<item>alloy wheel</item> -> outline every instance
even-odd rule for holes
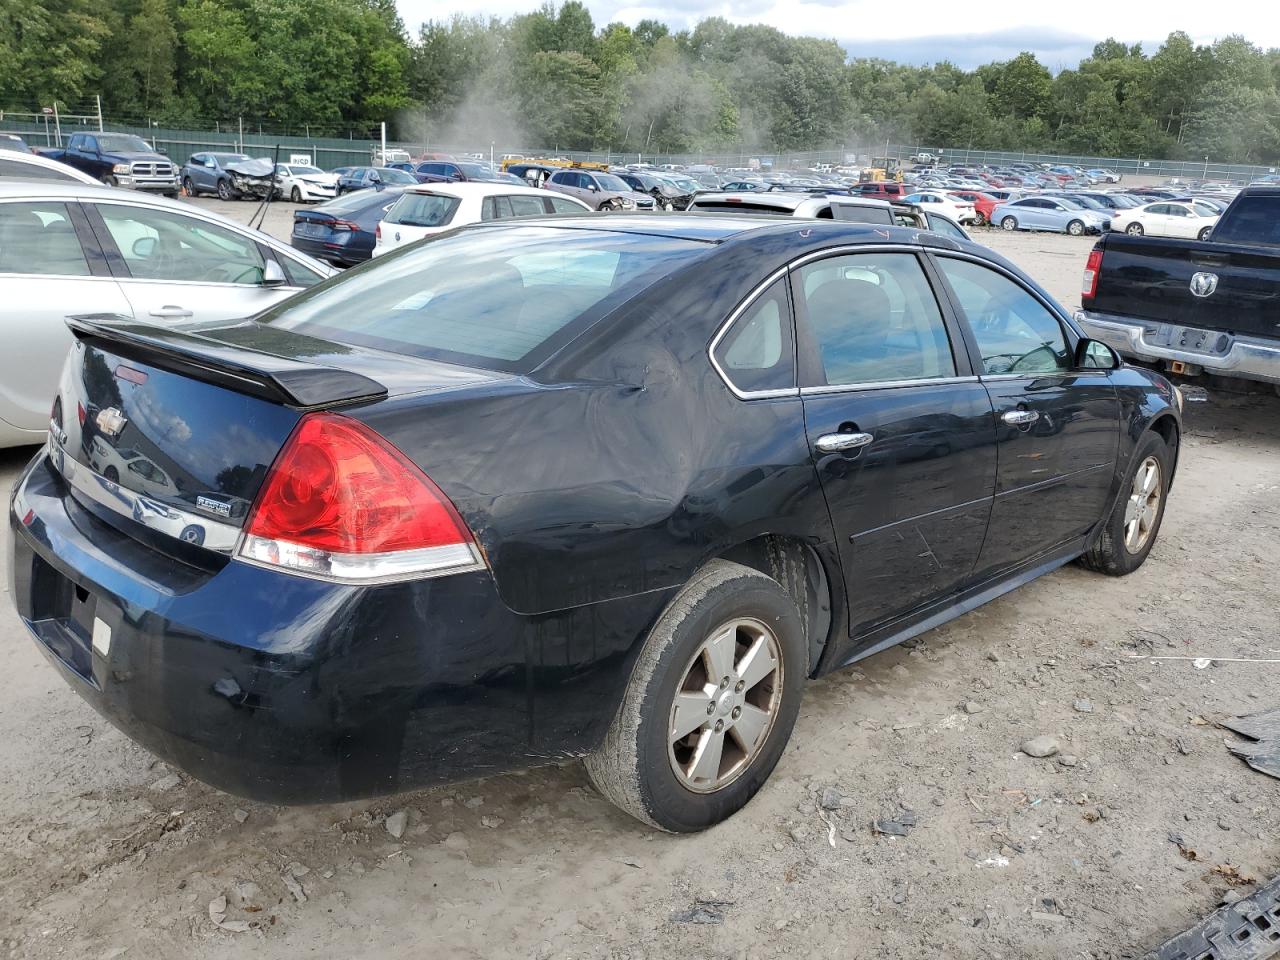
[[[694,793],[710,793],[722,789],[738,778],[751,764],[767,740],[783,696],[783,664],[778,639],[770,628],[756,619],[740,618],[722,624],[710,633],[689,662],[673,702],[668,730],[669,760],[679,783]]]
[[[1132,554],[1139,553],[1151,538],[1160,510],[1163,488],[1160,462],[1153,456],[1148,456],[1141,464],[1135,473],[1125,510],[1124,525],[1125,547]]]
[[[1015,218],[1011,217],[1005,217],[1001,222],[1001,227],[1007,231],[1014,231],[1017,227],[1017,222]]]

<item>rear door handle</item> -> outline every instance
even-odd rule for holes
[[[1037,411],[1031,410],[1008,410],[1001,415],[1004,423],[1016,426],[1022,426],[1031,424],[1037,421],[1040,415]]]
[[[870,433],[853,432],[851,433],[833,433],[820,436],[815,442],[815,448],[819,451],[825,453],[841,452],[859,448],[869,444],[873,441],[873,437]]]
[[[180,318],[193,316],[193,311],[176,305],[166,305],[158,309],[150,311],[151,316],[159,318]]]

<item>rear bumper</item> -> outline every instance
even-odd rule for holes
[[[20,616],[44,654],[79,695],[125,734],[188,773],[228,792],[274,803],[308,803],[355,799],[492,774],[580,755],[602,738],[626,682],[632,650],[668,597],[656,594],[533,618],[516,615],[501,603],[488,571],[374,587],[351,587],[291,576],[231,561],[209,570],[184,565],[138,543],[79,507],[41,450],[18,481],[9,513],[13,547],[10,588]],[[598,615],[611,627],[570,651],[564,638],[585,637]]]
[[[336,243],[292,235],[289,244],[296,249],[320,260],[340,266],[352,266],[368,260],[372,255],[372,239],[366,245],[356,237],[357,243]]]
[[[1123,356],[1151,362],[1173,361],[1196,365],[1204,371],[1221,376],[1275,383],[1280,383],[1280,340],[1236,336],[1218,331],[1206,330],[1083,310],[1078,310],[1073,317],[1091,337],[1106,343]],[[1175,329],[1205,334],[1205,341],[1216,348],[1209,352],[1157,342],[1172,339],[1169,335]],[[1226,346],[1219,349],[1217,345],[1224,342]]]

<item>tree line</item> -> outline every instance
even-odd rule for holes
[[[1280,160],[1280,50],[1263,50],[1239,35],[1198,46],[1183,32],[1172,33],[1153,53],[1107,38],[1076,66],[1053,75],[1031,52],[966,71],[945,60],[925,67],[848,56],[836,42],[708,17],[691,30],[675,32],[656,20],[598,26],[579,0],[504,19],[454,16],[407,30],[392,0],[0,0],[0,108],[31,111],[52,103],[81,104],[101,93],[105,115],[118,121],[204,128],[239,117],[319,134],[352,131],[364,136],[386,119],[395,138],[449,145],[504,145],[646,153],[744,152],[825,149],[890,140],[936,146],[1256,163]]]

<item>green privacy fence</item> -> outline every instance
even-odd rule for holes
[[[1190,161],[976,150],[878,142],[846,145],[818,151],[777,153],[755,150],[697,154],[658,155],[597,151],[555,151],[510,144],[430,144],[431,149],[454,154],[476,152],[499,159],[505,154],[534,157],[553,155],[592,162],[707,163],[721,168],[754,166],[753,160],[778,169],[805,168],[819,163],[864,165],[884,156],[905,162],[911,156],[925,151],[941,156],[944,165],[1001,164],[1018,161],[1109,168],[1122,174],[1166,178],[1230,180],[1243,183],[1279,171],[1277,167],[1216,163],[1206,159]],[[137,134],[180,163],[193,153],[213,150],[246,153],[255,156],[273,156],[278,148],[282,161],[303,154],[321,168],[368,164],[379,141],[372,139],[290,136],[259,132],[256,127],[233,120],[210,131],[104,123],[107,130]],[[35,118],[23,120],[0,116],[0,130],[22,134],[34,146],[57,146],[57,131],[52,122]],[[64,118],[60,124],[63,143],[71,133],[96,129],[96,118]],[[416,156],[423,152],[425,144],[388,141],[388,147],[399,147]]]

